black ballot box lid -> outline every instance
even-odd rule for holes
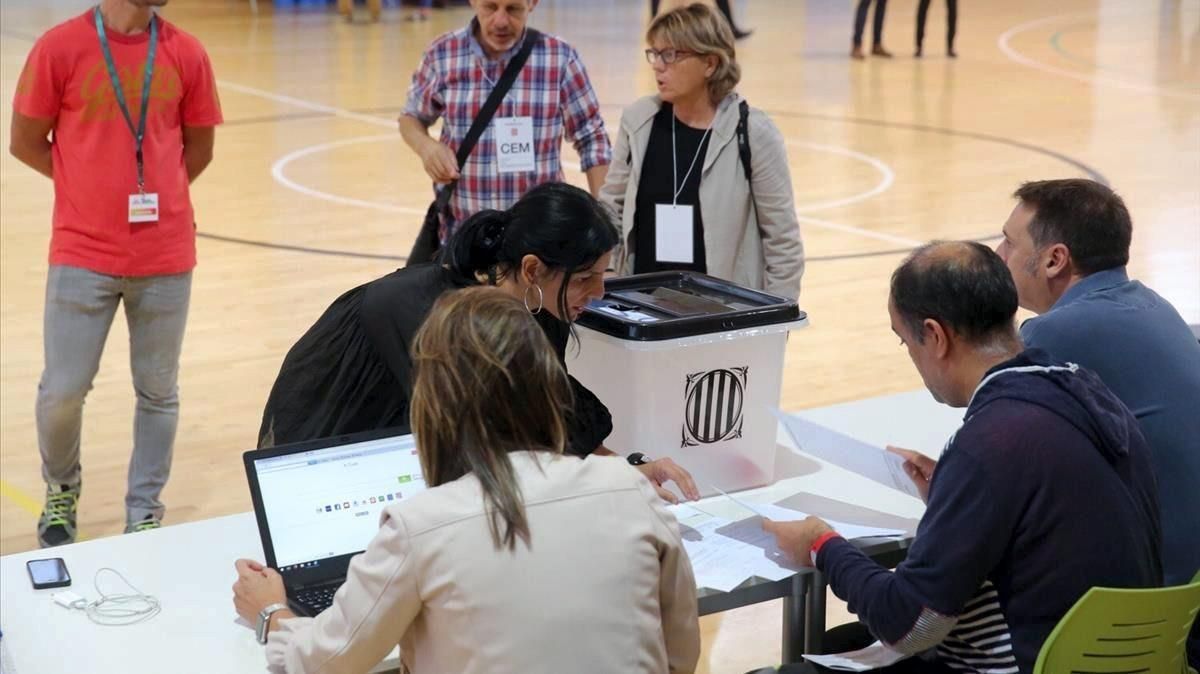
[[[604,297],[591,303],[577,319],[579,325],[620,339],[632,341],[660,341],[772,325],[803,321],[807,318],[795,301],[739,286],[720,279],[692,272],[659,272],[606,280]]]

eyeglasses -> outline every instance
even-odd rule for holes
[[[644,51],[647,63],[654,65],[660,62],[669,65],[676,63],[681,59],[690,56],[698,56],[695,52],[670,48],[659,50],[648,48]]]

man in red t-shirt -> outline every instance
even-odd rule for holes
[[[165,510],[158,497],[168,478],[178,417],[177,373],[195,260],[195,227],[188,186],[212,160],[215,126],[223,122],[211,65],[200,42],[152,13],[169,0],[103,0],[99,6],[50,30],[34,45],[16,89],[10,151],[17,158],[54,181],[55,198],[44,321],[45,368],[39,384],[36,411],[46,499],[38,527],[39,543],[44,547],[74,542],[81,481],[80,438],[83,401],[92,384],[112,321],[122,301],[130,336],[131,366],[137,401],[126,501],[127,533],[159,526]]]

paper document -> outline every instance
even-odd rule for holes
[[[752,503],[745,501],[725,492],[714,486],[717,491],[742,507],[762,517],[776,521],[798,521],[806,519],[810,514],[771,504]],[[860,525],[822,518],[829,526],[837,531],[843,538],[850,539],[868,537],[890,537],[907,535],[904,530]]]
[[[730,591],[754,576],[771,580],[780,580],[794,575],[800,568],[778,550],[773,539],[763,531],[757,517],[739,522],[713,516],[689,503],[671,507],[680,521],[679,527],[684,547],[691,562],[697,586],[722,591]]]
[[[888,666],[910,657],[890,649],[878,641],[868,647],[860,650],[838,654],[820,655],[804,655],[804,660],[832,669],[857,672],[868,671]]]
[[[850,471],[919,499],[920,494],[916,486],[903,470],[904,458],[819,425],[805,419],[776,410],[777,415],[795,444],[797,450]]]
[[[728,526],[730,521],[719,518],[711,518],[693,526],[680,525],[683,544],[693,568],[697,586],[729,592],[756,573],[763,556],[760,550],[718,533],[718,529]],[[795,572],[788,572],[785,576]]]

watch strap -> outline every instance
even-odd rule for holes
[[[267,641],[269,622],[272,615],[277,612],[289,608],[286,603],[273,603],[263,608],[258,615],[258,621],[256,627],[256,638],[260,644],[265,644]]]

